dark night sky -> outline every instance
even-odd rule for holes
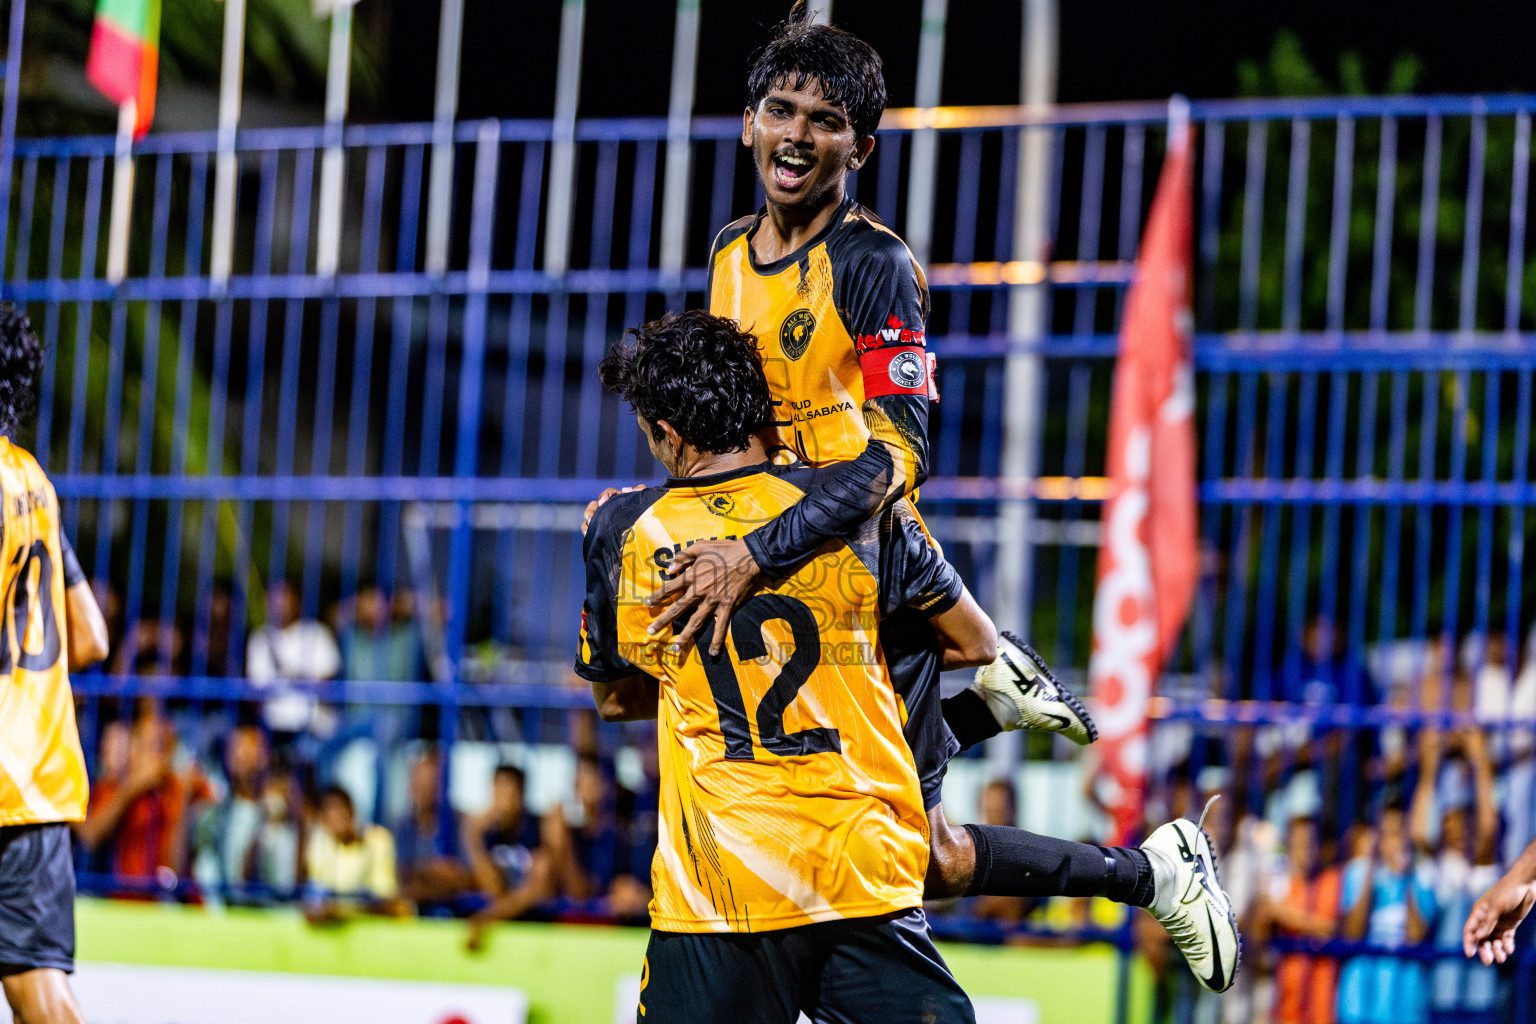
[[[1196,98],[1233,95],[1238,60],[1266,56],[1278,30],[1295,30],[1316,67],[1332,80],[1339,52],[1352,49],[1364,56],[1369,82],[1378,87],[1396,53],[1413,52],[1426,66],[1419,92],[1536,91],[1536,62],[1529,57],[1536,32],[1536,4],[1515,0],[1292,0],[1283,3],[1224,0],[1065,0],[1061,4],[1060,98],[1064,101],[1162,98],[1177,90]],[[552,112],[560,4],[554,1],[467,0],[459,113],[465,118],[548,116]],[[670,0],[588,0],[580,110],[583,116],[661,115],[666,108],[675,3]],[[951,0],[943,98],[946,103],[1005,103],[1017,100],[1020,5],[1014,0]],[[704,0],[697,110],[701,113],[739,112],[747,60],[788,8],[788,0]],[[437,3],[396,1],[390,12],[387,84],[378,115],[381,119],[429,119],[436,52]],[[868,39],[882,54],[893,106],[912,103],[921,0],[835,0],[834,22]]]

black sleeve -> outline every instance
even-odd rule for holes
[[[80,583],[85,582],[86,578],[76,555],[61,525],[59,529],[59,541],[63,564],[62,569],[63,577],[66,588],[72,587]]]
[[[583,543],[586,575],[586,591],[582,610],[579,643],[574,669],[579,676],[592,682],[609,682],[635,675],[640,670],[620,654],[617,637],[617,602],[622,564],[623,539],[615,511],[620,502],[611,500],[594,515]]]
[[[882,616],[889,616],[901,607],[908,607],[926,617],[937,615],[954,606],[964,591],[963,580],[934,545],[914,516],[908,503],[902,501],[885,513],[881,523],[880,582]]]
[[[886,231],[870,228],[860,232],[834,262],[835,301],[849,335],[855,340],[865,380],[864,418],[872,436],[864,452],[782,515],[747,535],[744,541],[761,569],[778,579],[831,538],[845,535],[924,482],[928,468],[927,432],[932,370],[927,357],[925,329],[928,301],[926,283],[904,244]]]

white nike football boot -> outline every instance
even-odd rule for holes
[[[1233,983],[1241,957],[1241,940],[1228,896],[1221,887],[1217,874],[1216,857],[1208,835],[1201,826],[1182,817],[1160,827],[1141,845],[1153,868],[1154,894],[1149,911],[1163,925],[1183,955],[1196,978],[1203,987],[1217,994],[1226,991]]]
[[[971,688],[981,696],[1004,731],[1028,729],[1062,734],[1081,746],[1097,740],[1098,731],[1087,709],[1077,696],[1058,682],[1038,653],[1011,633],[1003,632],[999,640],[999,654],[994,662],[978,669]]]

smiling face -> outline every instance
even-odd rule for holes
[[[841,200],[845,192],[846,174],[861,167],[873,149],[874,137],[858,138],[842,105],[826,102],[820,83],[810,78],[798,89],[793,81],[779,82],[755,107],[744,112],[743,144],[750,147],[768,202],[777,206],[816,209]]]

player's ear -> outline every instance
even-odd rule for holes
[[[666,420],[657,420],[657,429],[662,436],[663,442],[673,454],[675,461],[685,443],[681,434]]]
[[[743,146],[751,148],[753,140],[753,131],[755,116],[755,111],[751,106],[744,108],[743,119],[742,142]]]
[[[875,136],[872,134],[856,142],[849,159],[848,166],[850,170],[859,170],[868,159],[875,146]]]

